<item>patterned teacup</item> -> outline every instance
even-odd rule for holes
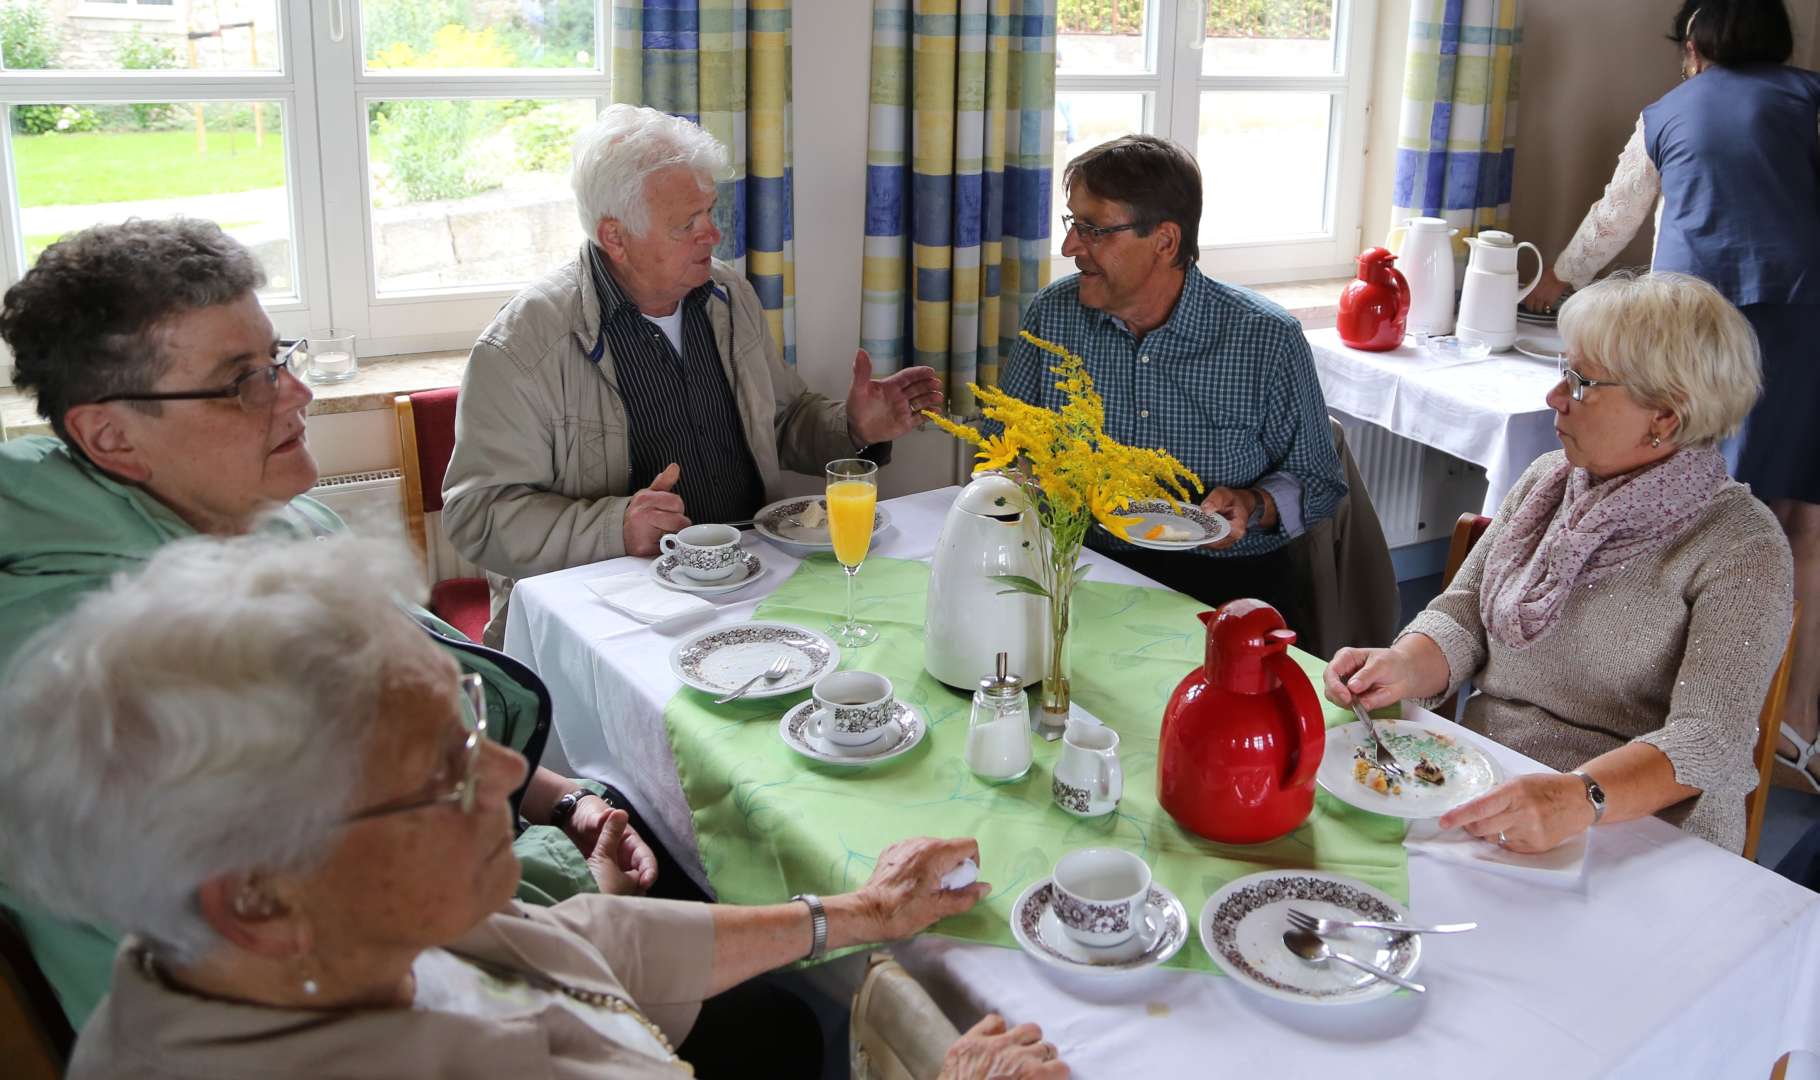
[[[702,524],[687,527],[675,533],[665,535],[660,541],[660,549],[675,559],[677,571],[690,579],[702,582],[713,582],[727,579],[740,565],[740,533],[736,527],[719,524]]]
[[[843,748],[863,746],[874,741],[895,713],[893,685],[886,676],[864,671],[834,671],[814,683],[811,694],[819,708],[810,726],[811,734]]]
[[[1120,945],[1131,939],[1142,923],[1153,874],[1145,861],[1127,851],[1110,848],[1087,848],[1068,853],[1059,860],[1053,874],[1052,908],[1065,933],[1080,944],[1094,949]]]

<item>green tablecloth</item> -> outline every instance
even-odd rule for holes
[[[1011,902],[1071,848],[1109,843],[1137,853],[1153,867],[1155,879],[1180,896],[1193,921],[1211,894],[1236,877],[1271,867],[1317,868],[1361,879],[1407,902],[1408,884],[1402,822],[1349,808],[1321,791],[1309,820],[1287,837],[1263,845],[1231,846],[1208,842],[1181,829],[1155,801],[1157,737],[1164,705],[1176,685],[1202,658],[1204,638],[1196,601],[1171,591],[1088,581],[1079,586],[1074,604],[1073,693],[1079,703],[1119,732],[1127,786],[1119,811],[1101,819],[1079,820],[1055,807],[1050,798],[1051,770],[1060,744],[1036,740],[1035,763],[1023,781],[995,787],[975,779],[963,763],[971,697],[943,686],[921,669],[927,565],[920,562],[875,558],[859,574],[860,614],[884,634],[878,644],[844,653],[843,667],[876,671],[892,679],[899,696],[923,712],[931,728],[922,745],[894,761],[864,769],[824,766],[793,753],[777,735],[779,717],[808,693],[714,707],[709,696],[684,687],[665,707],[666,724],[710,882],[725,903],[770,903],[802,891],[835,895],[864,883],[878,853],[892,842],[912,835],[975,836],[982,850],[982,878],[995,886],[991,896],[967,915],[946,920],[932,932],[1014,948],[1008,921]],[[822,629],[845,602],[843,570],[826,555],[809,559],[757,610],[756,617]],[[1197,939],[1171,961],[1176,966],[1215,970]],[[1318,685],[1323,662],[1295,650],[1296,659]],[[1328,705],[1329,727],[1352,719]]]

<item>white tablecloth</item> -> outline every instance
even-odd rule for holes
[[[1488,487],[1482,514],[1493,515],[1510,488],[1533,460],[1560,446],[1544,396],[1560,379],[1554,364],[1512,351],[1469,362],[1446,362],[1424,354],[1408,343],[1388,352],[1366,352],[1342,345],[1333,327],[1306,332],[1327,406],[1486,468]],[[1559,340],[1552,330],[1524,326],[1523,334],[1554,346]]]
[[[1427,941],[1421,975],[1431,992],[1342,1009],[1292,1006],[1251,994],[1230,979],[1194,972],[1162,971],[1115,981],[1061,981],[1017,951],[926,936],[894,950],[953,1011],[966,1015],[992,1010],[1041,1024],[1079,1078],[1243,1075],[1254,1070],[1274,1076],[1766,1077],[1774,1060],[1790,1048],[1820,1049],[1820,897],[1655,819],[1598,828],[1579,887],[1567,889],[1412,854],[1409,906],[1418,920],[1478,920],[1478,933]],[[647,560],[618,560],[521,581],[514,594],[506,649],[539,671],[552,692],[561,742],[576,773],[610,780],[634,798],[672,852],[700,875],[693,834],[662,720],[663,706],[679,687],[666,662],[673,643],[704,626],[742,621],[791,571],[796,561],[748,534],[746,542],[766,562],[766,577],[721,603],[715,616],[669,631],[643,626],[606,608],[580,585],[587,578],[639,566]],[[891,500],[892,528],[874,548],[881,556],[928,558],[954,488]],[[1095,560],[1094,579],[1141,584],[1124,568]],[[1526,760],[1499,748],[1507,768],[1522,770]]]

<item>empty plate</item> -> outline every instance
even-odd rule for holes
[[[1225,973],[1251,989],[1271,997],[1304,1004],[1331,1005],[1356,1004],[1387,996],[1399,987],[1340,961],[1310,962],[1291,952],[1282,937],[1289,928],[1286,911],[1292,907],[1317,917],[1390,922],[1407,920],[1407,911],[1390,896],[1362,882],[1332,874],[1303,870],[1272,870],[1234,880],[1212,896],[1202,910],[1199,921],[1200,939],[1212,959]],[[1330,949],[1408,978],[1415,972],[1421,957],[1421,935],[1388,935],[1381,932],[1361,931],[1325,939]]]
[[[726,695],[769,669],[775,659],[783,657],[788,665],[784,676],[771,684],[757,683],[742,696],[746,698],[775,697],[808,689],[817,679],[839,667],[840,650],[826,635],[791,624],[757,622],[703,630],[679,642],[670,655],[670,669],[685,685],[714,696]]]

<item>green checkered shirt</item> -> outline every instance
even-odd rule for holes
[[[1037,295],[1024,319],[1023,329],[1080,355],[1105,403],[1107,434],[1128,445],[1169,450],[1200,477],[1207,488],[1267,486],[1282,505],[1280,493],[1300,490],[1299,507],[1285,508],[1281,516],[1304,527],[1331,516],[1347,491],[1311,354],[1300,323],[1283,309],[1246,290],[1222,284],[1191,267],[1176,305],[1166,323],[1138,341],[1117,318],[1079,303],[1077,274],[1053,283]],[[1063,403],[1046,355],[1020,339],[1001,373],[1000,388],[1022,400],[1051,409]],[[1287,543],[1291,533],[1280,525],[1254,531],[1225,551],[1196,550],[1206,556],[1249,556],[1271,552]],[[1090,536],[1092,546],[1106,550],[1130,548],[1097,529]]]

